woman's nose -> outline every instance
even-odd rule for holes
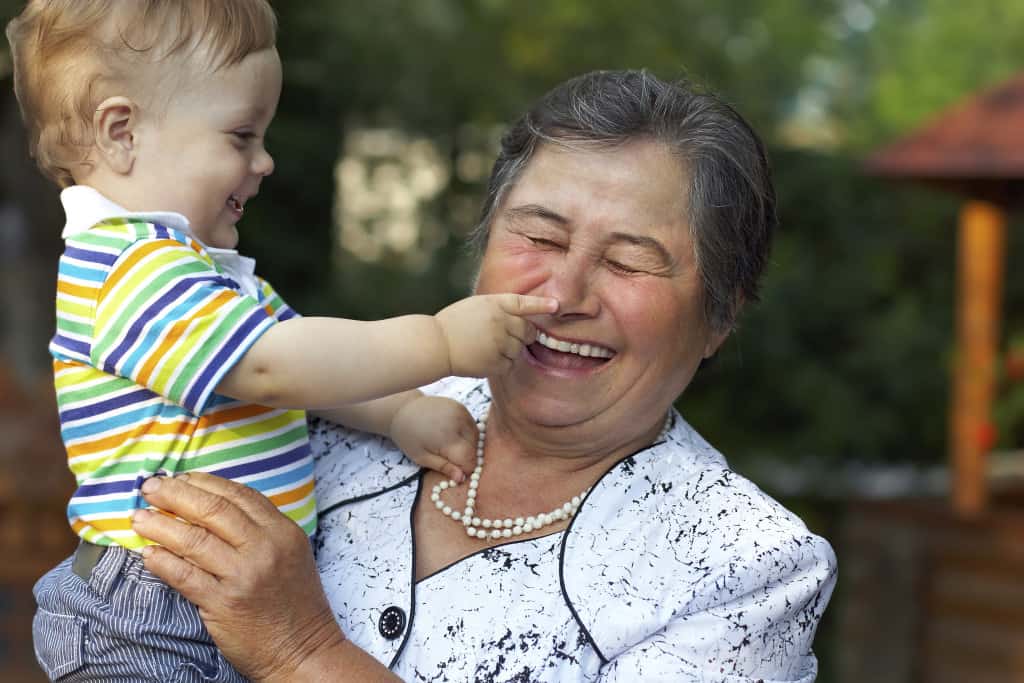
[[[580,255],[568,254],[552,272],[542,294],[559,299],[559,309],[555,316],[560,317],[595,317],[600,313],[601,305],[595,286],[594,268]]]

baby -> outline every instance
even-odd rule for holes
[[[51,679],[240,680],[240,676],[219,656],[193,605],[144,570],[139,552],[150,542],[131,532],[131,516],[143,505],[139,487],[150,476],[201,470],[234,479],[261,491],[310,535],[317,526],[305,410],[313,410],[353,427],[389,436],[414,460],[459,481],[475,461],[475,426],[465,408],[444,399],[425,397],[413,389],[448,375],[485,376],[501,372],[536,335],[526,316],[554,312],[556,301],[513,295],[469,297],[432,316],[413,315],[373,322],[297,316],[237,251],[237,222],[275,164],[263,144],[278,102],[283,74],[275,47],[276,19],[266,0],[33,0],[6,28],[14,59],[15,87],[34,155],[43,170],[63,188],[65,250],[59,262],[56,333],[51,344],[63,440],[78,487],[68,506],[69,523],[81,540],[78,551],[37,583],[34,634],[38,658]]]

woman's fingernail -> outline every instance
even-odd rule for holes
[[[174,476],[174,480],[175,479],[179,481],[185,482],[189,480],[189,474],[185,473],[183,474],[179,474]]]
[[[154,476],[149,478],[143,483],[141,488],[142,492],[147,494],[155,492],[159,487],[161,483],[162,478],[158,476]]]
[[[139,552],[145,558],[150,556],[153,552],[153,547],[148,545],[142,547]]]

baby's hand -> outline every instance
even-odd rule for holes
[[[524,316],[555,313],[558,306],[557,299],[515,294],[475,295],[456,302],[437,313],[435,317],[442,329],[447,340],[451,374],[456,376],[485,377],[495,375],[508,370],[524,346],[534,342],[537,330]]]
[[[422,467],[438,471],[451,480],[462,482],[475,468],[478,431],[475,421],[463,405],[451,399],[431,396],[422,396],[408,402],[398,410],[391,422],[390,437],[408,457]]]

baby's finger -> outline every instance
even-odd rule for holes
[[[474,470],[476,463],[476,433],[471,440],[463,438],[446,446],[442,450],[442,457],[462,472],[468,475]]]
[[[499,305],[506,313],[517,316],[537,315],[555,313],[558,309],[558,302],[555,298],[516,294],[500,294],[498,300]]]
[[[537,332],[536,326],[524,318],[510,317],[507,319],[506,330],[507,334],[516,339],[520,342],[525,345],[532,343],[536,340]]]
[[[461,471],[458,466],[450,462],[444,456],[434,453],[424,452],[414,459],[416,463],[422,467],[439,472],[447,478],[460,483],[465,480],[466,474]]]

